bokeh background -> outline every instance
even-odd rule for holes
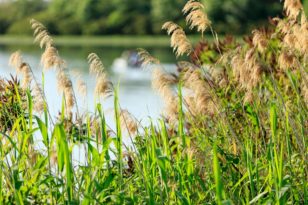
[[[0,0],[0,34],[18,34],[27,35],[33,33],[29,27],[29,19],[34,18],[44,23],[53,34],[58,35],[100,35],[123,34],[129,35],[162,34],[161,29],[161,25],[167,20],[173,20],[181,25],[185,24],[181,14],[181,9],[187,0]],[[204,0],[209,16],[213,23],[213,26],[218,33],[230,33],[239,35],[249,32],[252,28],[266,23],[269,16],[278,16],[282,14],[282,4],[281,0]],[[308,7],[308,1],[303,0],[306,11]]]

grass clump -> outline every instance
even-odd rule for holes
[[[116,87],[109,81],[102,62],[96,54],[90,54],[88,58],[91,72],[96,78],[96,108],[94,113],[79,113],[76,97],[65,63],[61,58],[47,29],[34,19],[31,24],[35,31],[35,38],[45,50],[42,56],[42,64],[45,69],[53,69],[57,72],[59,90],[63,96],[62,110],[58,119],[51,118],[44,96],[44,86],[39,85],[33,75],[25,86],[14,83],[14,95],[21,96],[27,93],[25,100],[19,97],[16,103],[19,107],[26,102],[25,112],[9,115],[11,123],[9,128],[4,126],[1,117],[0,184],[0,201],[6,204],[108,204],[305,204],[307,200],[307,78],[308,29],[307,19],[299,1],[285,1],[286,18],[272,20],[273,27],[268,30],[256,30],[241,43],[228,39],[221,41],[217,38],[212,44],[204,41],[194,48],[190,43],[181,27],[171,22],[163,26],[171,36],[171,44],[178,57],[186,54],[191,56],[191,62],[178,62],[178,73],[167,73],[160,61],[143,49],[139,50],[144,65],[153,65],[153,87],[165,101],[165,108],[162,117],[147,127],[141,127],[138,122],[127,110],[123,110],[120,106]],[[183,11],[187,17],[187,22],[191,28],[197,28],[201,33],[202,40],[205,29],[209,28],[215,37],[209,21],[200,2],[190,0]],[[106,122],[101,100],[113,95],[116,130],[110,129]],[[75,162],[71,151],[77,147],[85,152],[83,162]],[[123,137],[126,133],[131,138],[132,145],[128,146],[123,143]],[[43,146],[37,147],[34,138],[37,134],[42,138]],[[81,93],[86,93],[86,85],[79,79],[78,83]],[[9,95],[12,91],[1,89],[1,96]],[[7,110],[0,109],[2,117]]]

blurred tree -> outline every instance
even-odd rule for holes
[[[170,21],[171,20],[177,22],[182,22],[183,25],[184,19],[181,10],[187,1],[188,0],[151,0],[151,15],[153,32],[156,33],[161,33],[161,27],[166,21]]]
[[[108,28],[126,34],[144,34],[151,33],[151,18],[149,14],[151,13],[151,5],[149,1],[139,0],[113,0],[111,1],[115,8],[109,16],[107,22]]]
[[[11,33],[15,34],[20,33],[31,33],[31,28],[27,29],[29,24],[28,22],[30,18],[35,18],[43,22],[53,34],[85,34],[89,35],[112,34],[162,34],[161,27],[163,23],[170,20],[174,21],[182,26],[185,26],[185,19],[181,11],[187,0],[48,0],[13,0],[0,3],[0,33]],[[218,33],[222,34],[226,33],[241,34],[249,32],[254,27],[266,24],[268,16],[276,16],[282,14],[283,1],[277,0],[200,0],[204,3],[214,28]],[[304,9],[308,12],[308,0],[303,0]]]
[[[252,26],[256,27],[258,25],[266,23],[269,16],[276,16],[281,15],[283,3],[278,0],[257,0],[259,1],[251,0],[203,0],[205,5],[207,5],[207,9],[210,17],[213,23],[213,26],[218,33],[245,33],[251,30]]]
[[[47,3],[43,0],[15,0],[17,1],[5,2],[0,4],[0,32],[1,34],[5,33],[10,30],[11,26],[18,27],[13,25],[16,23],[17,21],[20,27],[21,25],[20,21],[24,21],[24,18],[31,15],[32,14],[43,10],[46,9]],[[23,28],[26,25],[22,25]]]

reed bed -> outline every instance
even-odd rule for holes
[[[41,63],[44,70],[52,69],[57,73],[58,89],[63,96],[62,107],[58,119],[53,119],[45,99],[44,81],[39,83],[35,78],[30,65],[24,62],[20,52],[13,53],[9,63],[22,77],[21,83],[14,77],[8,80],[0,78],[0,167],[0,204],[306,204],[308,200],[307,180],[308,92],[307,80],[308,42],[308,23],[301,2],[297,0],[285,0],[284,7],[286,16],[282,19],[277,18],[271,19],[271,29],[257,29],[241,43],[229,39],[219,40],[204,10],[204,5],[197,1],[189,0],[183,10],[189,28],[199,30],[202,41],[197,47],[192,45],[186,35],[184,29],[172,22],[167,22],[163,27],[171,37],[171,45],[174,49],[176,56],[189,55],[192,61],[178,62],[178,72],[167,73],[159,60],[143,49],[138,49],[145,69],[153,69],[153,89],[160,94],[165,103],[161,119],[153,119],[150,126],[144,127],[128,111],[121,108],[118,96],[118,88],[110,82],[100,57],[95,54],[88,55],[89,71],[96,77],[95,98],[96,108],[94,113],[80,113],[76,100],[76,94],[86,95],[87,87],[79,75],[77,82],[71,80],[65,61],[61,57],[46,27],[33,19],[31,25],[34,31],[35,41],[39,43],[43,51]],[[115,130],[110,129],[106,122],[102,100],[111,96],[114,100]],[[85,150],[83,163],[73,161],[72,151],[75,146]],[[214,36],[214,42],[208,44],[203,34],[208,28]],[[122,142],[125,135],[129,136],[133,146],[127,146]],[[35,137],[40,136],[43,146],[38,147]],[[77,92],[73,88],[74,82],[79,86]]]

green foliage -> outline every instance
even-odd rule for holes
[[[12,79],[10,80],[4,80],[0,78],[0,132],[5,132],[12,129],[15,121],[20,117],[18,116],[23,116],[25,113],[24,109],[26,100],[25,98],[25,94],[20,87],[19,83],[15,77],[14,79],[11,75]]]
[[[126,0],[122,1],[116,0],[85,0],[81,1],[75,0],[54,0],[50,1],[36,0],[19,0],[0,4],[0,33],[19,34],[28,34],[28,19],[34,18],[42,21],[44,24],[49,26],[50,30],[53,34],[85,34],[89,35],[106,34],[161,34],[161,26],[167,19],[171,19],[184,27],[185,22],[181,17],[181,9],[187,1],[183,0],[153,0],[149,1],[141,0]],[[204,2],[215,26],[215,30],[221,33],[229,33],[240,34],[249,32],[252,26],[263,25],[269,16],[274,17],[280,13],[282,6],[281,2],[273,0],[269,1],[265,0],[260,1],[248,0],[242,0],[238,1],[230,0],[205,0]],[[304,2],[306,7],[308,3]]]
[[[259,1],[251,0],[203,0],[204,4],[209,6],[207,9],[209,13],[210,19],[212,19],[215,30],[219,33],[226,33],[230,34],[241,33],[247,33],[253,29],[252,27],[258,27],[261,25],[266,25],[268,17],[275,17],[281,14],[283,3],[275,0],[257,0]]]

